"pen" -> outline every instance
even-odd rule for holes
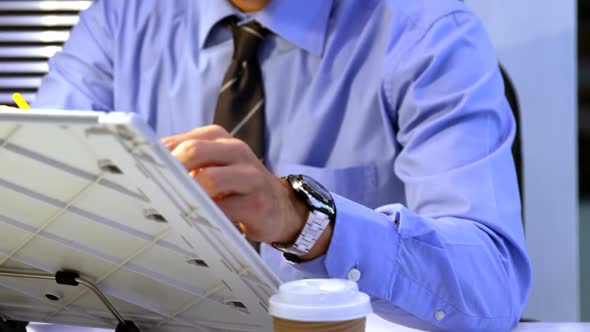
[[[18,93],[14,93],[12,97],[13,97],[13,99],[19,108],[23,110],[29,110],[30,108],[29,104],[26,101],[22,95]]]

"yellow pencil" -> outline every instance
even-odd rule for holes
[[[22,95],[18,93],[14,93],[12,97],[13,97],[13,99],[19,108],[23,110],[29,110],[30,108],[30,107]]]

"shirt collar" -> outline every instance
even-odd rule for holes
[[[198,12],[198,30],[199,28],[198,37],[199,47],[204,48],[208,37],[213,27],[223,19],[229,16],[236,15],[240,13],[238,9],[234,7],[226,0],[200,0],[196,1]]]
[[[281,37],[315,55],[320,56],[323,51],[327,32],[327,28],[333,3],[333,0],[272,0],[269,5],[260,12],[256,13],[254,18],[262,24]]]
[[[273,0],[263,10],[252,15],[252,18],[268,28],[275,34],[319,57],[323,52],[333,0]],[[219,21],[228,16],[233,15],[244,17],[244,14],[234,7],[226,0],[198,0],[200,13],[204,13],[199,22],[199,46],[203,48],[211,30]]]

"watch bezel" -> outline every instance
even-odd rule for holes
[[[317,210],[333,218],[335,217],[335,212],[334,201],[329,191],[320,183],[314,179],[306,175],[289,175],[287,178],[295,192],[306,204],[310,209]],[[313,187],[317,187],[325,193],[319,192]],[[315,201],[310,200],[314,197]]]

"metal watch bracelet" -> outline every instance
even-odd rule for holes
[[[315,244],[331,221],[329,216],[317,210],[311,212],[310,210],[306,223],[294,244],[290,245],[288,244],[272,243],[273,247],[283,252],[293,254],[297,256],[301,256],[307,254]]]

